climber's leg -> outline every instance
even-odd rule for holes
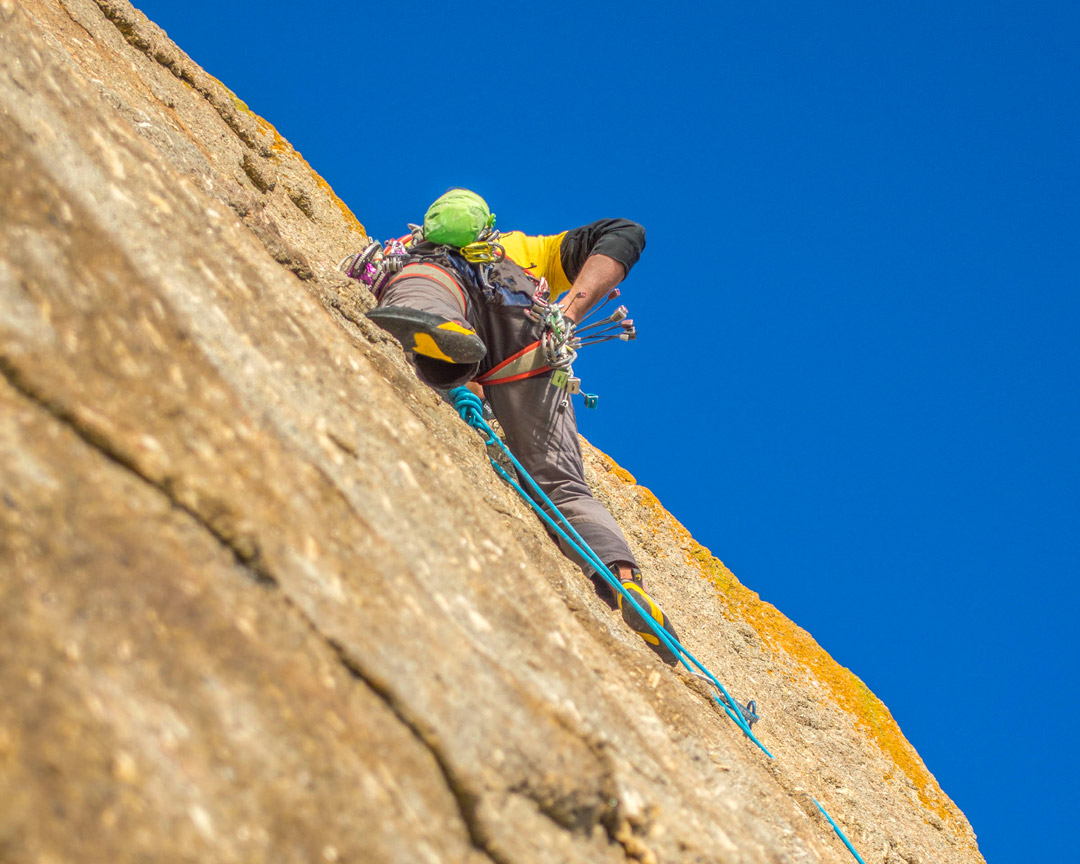
[[[448,388],[467,382],[475,375],[487,350],[469,319],[471,309],[464,293],[447,277],[436,279],[420,276],[395,279],[384,291],[378,307],[367,314],[370,319],[396,337],[411,355],[419,377],[433,387]]]
[[[572,400],[563,391],[550,384],[551,373],[488,388],[485,392],[506,435],[507,444],[525,469],[605,564],[623,563],[636,567],[636,561],[621,530],[608,510],[594,498],[584,478],[584,470]],[[568,549],[563,549],[588,572],[594,570]]]

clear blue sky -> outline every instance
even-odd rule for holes
[[[400,233],[449,185],[471,186],[489,199],[502,227],[549,234],[604,216],[627,216],[646,224],[649,244],[623,295],[640,329],[637,343],[594,348],[574,367],[601,400],[596,413],[579,408],[584,434],[623,464],[747,584],[797,622],[884,700],[941,784],[970,817],[987,861],[1071,860],[1077,757],[1070,743],[1077,720],[1077,609],[1080,268],[1080,4],[1069,2],[667,4],[374,4],[136,0],[191,56],[279,128],[378,238]]]

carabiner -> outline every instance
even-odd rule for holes
[[[477,241],[460,248],[460,253],[469,263],[493,263],[503,260],[506,254],[504,249],[500,244],[487,241]]]

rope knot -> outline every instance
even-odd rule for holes
[[[465,386],[460,386],[450,390],[448,394],[452,401],[453,407],[465,422],[477,428],[482,428],[486,425],[483,419],[483,408],[481,399]]]

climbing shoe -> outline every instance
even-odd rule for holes
[[[673,666],[678,665],[678,656],[659,638],[637,610],[619,592],[618,604],[625,622],[642,638],[664,663]],[[635,571],[632,580],[623,581],[622,586],[645,612],[678,643],[678,637],[671,622],[655,600],[645,591],[640,573]]]
[[[376,308],[367,313],[367,317],[400,341],[407,352],[446,363],[469,365],[479,363],[486,353],[486,347],[472,328],[432,313],[401,306],[385,306]]]

